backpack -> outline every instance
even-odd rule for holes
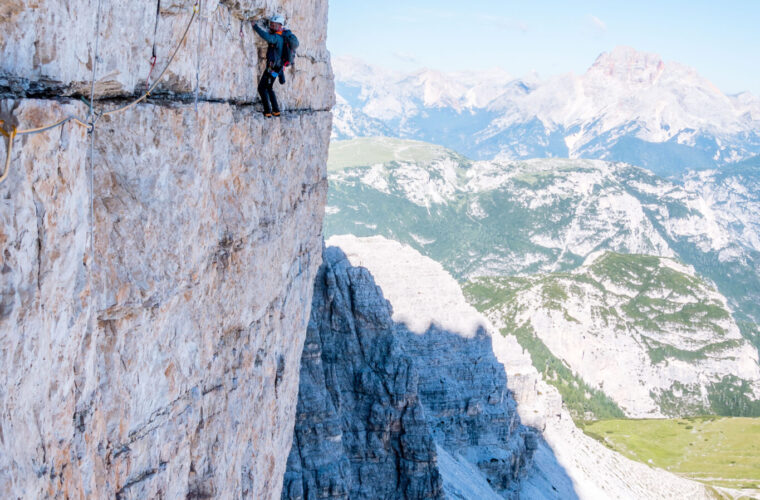
[[[296,56],[296,50],[299,46],[299,41],[295,34],[289,30],[285,30],[282,35],[284,40],[282,54],[283,68],[293,64]]]

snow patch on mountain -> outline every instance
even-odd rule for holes
[[[584,75],[567,74],[540,81],[535,75],[517,79],[500,70],[471,73],[445,73],[429,70],[403,74],[381,69],[354,59],[337,58],[334,63],[339,97],[336,114],[334,138],[344,139],[358,136],[387,134],[436,142],[482,159],[500,155],[510,159],[560,156],[627,161],[639,165],[678,171],[737,161],[760,153],[760,99],[747,92],[729,97],[691,68],[674,62],[665,62],[658,55],[640,52],[628,47],[618,47],[608,53],[602,53]]]

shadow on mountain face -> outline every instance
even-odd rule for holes
[[[334,247],[324,250],[324,262],[316,278],[311,315],[301,363],[301,378],[293,445],[289,458],[282,499],[317,498],[429,498],[494,499],[516,497],[524,487],[532,498],[577,498],[569,478],[538,433],[520,423],[516,404],[507,388],[505,370],[492,353],[491,338],[482,328],[471,338],[433,326],[420,336],[392,319],[392,309],[367,269],[351,266],[342,250]]]
[[[672,141],[660,143],[649,142],[635,137],[625,136],[619,138],[608,150],[606,155],[599,156],[600,159],[616,162],[622,162],[644,168],[660,176],[668,178],[677,178],[687,171],[692,170],[703,170],[715,168],[718,163],[710,156],[709,145],[705,144],[703,148],[692,147]],[[584,155],[581,157],[595,158],[595,155]],[[589,146],[593,147],[593,143]]]

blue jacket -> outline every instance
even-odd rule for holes
[[[282,56],[284,44],[284,39],[282,35],[275,33],[271,33],[254,23],[253,28],[259,36],[260,36],[269,44],[267,52],[267,62],[268,68],[279,72],[282,68],[283,65]]]

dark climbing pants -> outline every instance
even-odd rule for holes
[[[269,114],[273,112],[278,114],[280,111],[279,106],[273,88],[274,84],[278,77],[272,76],[271,71],[265,71],[265,72],[260,81],[258,88],[259,94],[261,98],[264,110],[264,113]]]

